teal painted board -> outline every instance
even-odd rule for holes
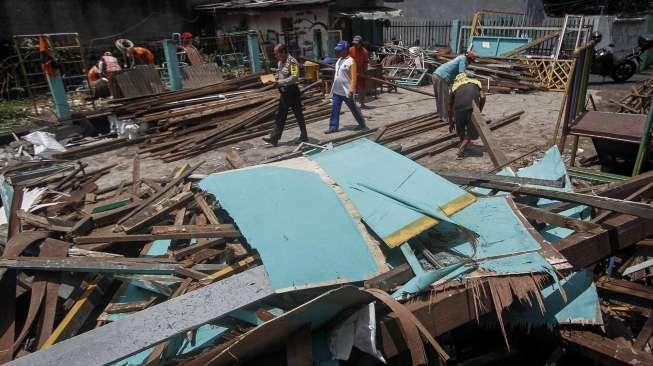
[[[451,217],[478,234],[475,246],[477,259],[540,250],[540,245],[522,223],[508,203],[506,196],[498,196],[494,197],[480,198],[474,203]],[[458,244],[449,244],[449,249],[465,256],[472,256],[474,249],[468,240]],[[455,229],[444,224],[437,227],[438,231],[445,233]],[[444,241],[442,245],[448,245]]]
[[[310,156],[347,194],[357,208],[366,224],[391,247],[395,247],[435,225],[434,218],[447,221],[450,214],[473,202],[475,198],[459,187],[409,159],[367,139],[359,139],[350,143]]]
[[[539,187],[544,188],[567,192],[573,192],[573,186],[567,172],[566,167],[557,146],[554,146],[546,151],[542,159],[530,166],[519,169],[516,176],[523,177],[556,180],[563,176],[565,177],[565,186],[561,188]],[[539,231],[547,241],[554,243],[574,233],[574,231],[570,229],[548,225]],[[590,216],[590,209],[588,206],[580,205],[560,213],[561,215],[578,219],[588,220]],[[559,202],[559,201],[542,198],[536,203],[540,207],[546,207]]]
[[[541,249],[541,245],[526,228],[510,206],[505,195],[491,197],[479,198],[475,203],[452,215],[452,219],[476,233],[475,244],[471,243],[468,236],[462,235],[455,225],[443,223],[430,230],[436,234],[428,237],[433,248],[443,248],[436,255],[438,259],[446,267],[424,273],[415,272],[416,276],[393,295],[398,297],[423,291],[435,280],[461,278],[477,266],[497,274],[535,273],[540,272],[554,273],[553,269],[537,251]],[[412,250],[402,247],[404,254],[411,254]],[[470,263],[469,258],[475,261]]]
[[[318,286],[327,284],[362,281],[378,273],[378,267],[354,221],[334,191],[316,173],[286,168],[262,166],[254,168],[212,174],[199,182],[200,188],[214,195],[233,219],[250,246],[258,251],[269,275],[273,286],[276,290],[292,289],[296,287]],[[344,254],[348,260],[342,260]]]
[[[473,47],[474,52],[478,55],[481,56],[495,57],[519,47],[530,42],[530,38],[516,37],[481,36],[472,36],[470,39],[470,43]]]
[[[532,307],[525,305],[510,312],[508,318],[510,323],[519,325],[530,326],[545,325],[552,327],[563,324],[586,324],[599,325],[603,323],[599,306],[599,300],[595,285],[593,281],[592,274],[586,271],[580,271],[572,274],[556,283],[544,288],[541,292],[544,299],[545,311],[543,315],[535,302]],[[566,295],[566,302],[562,297],[559,289],[561,285]]]

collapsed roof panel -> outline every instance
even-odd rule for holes
[[[317,174],[300,170],[276,167],[257,167],[210,175],[199,183],[201,188],[214,195],[234,220],[250,246],[257,249],[268,272],[275,290],[294,289],[339,283],[363,281],[379,272],[376,263],[355,223],[335,193]],[[347,253],[347,261],[342,260],[343,253]]]
[[[411,160],[367,139],[360,139],[352,142],[312,156],[311,159],[317,162],[338,184],[347,194],[359,210],[365,223],[391,248],[398,246],[435,225],[440,221],[450,221],[449,216],[474,202],[476,197]]]

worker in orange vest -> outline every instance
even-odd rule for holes
[[[349,48],[349,56],[353,58],[356,65],[356,69],[358,74],[356,82],[357,90],[360,106],[362,108],[366,108],[365,104],[366,90],[366,79],[360,75],[367,73],[369,62],[369,55],[368,50],[364,48],[362,43],[363,39],[360,35],[356,35],[351,42],[353,46]]]
[[[131,68],[135,65],[150,65],[154,64],[154,55],[151,51],[146,48],[142,47],[130,47],[125,50],[125,55],[127,58]]]

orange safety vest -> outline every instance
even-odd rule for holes
[[[134,47],[133,50],[133,54],[135,61],[136,64],[154,64],[154,56],[152,52],[146,48],[142,47]]]

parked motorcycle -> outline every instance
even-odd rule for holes
[[[644,34],[638,37],[638,47],[634,50],[620,59],[615,59],[613,52],[608,49],[603,48],[599,49],[593,49],[592,54],[592,61],[590,69],[590,73],[605,76],[609,76],[616,82],[623,82],[627,80],[635,74],[639,68],[642,53],[649,49],[653,48],[653,34]],[[591,39],[597,43],[600,41],[600,34],[593,34]],[[614,43],[608,46],[613,47]]]

